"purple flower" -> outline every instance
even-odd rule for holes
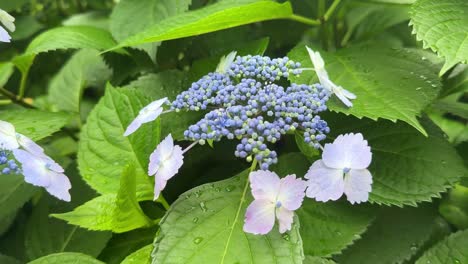
[[[0,149],[9,150],[11,150],[19,148],[19,144],[16,137],[15,127],[10,123],[5,121],[0,121]]]
[[[372,154],[367,142],[360,133],[356,134],[352,133],[338,136],[332,144],[326,144],[323,151],[322,159],[314,162],[305,176],[308,181],[308,187],[305,195],[318,201],[338,200],[345,193],[348,200],[353,204],[367,201],[371,190],[372,176],[367,168],[370,164],[372,159]]]
[[[350,100],[356,99],[356,95],[346,90],[342,87],[335,84],[330,80],[327,72],[324,66],[324,62],[319,52],[314,52],[313,50],[306,46],[308,52],[311,60],[314,66],[314,69],[322,86],[323,86],[328,90],[333,93],[348,107],[354,106]]]
[[[33,185],[43,187],[52,195],[62,200],[69,202],[71,199],[69,192],[71,188],[71,184],[68,178],[64,173],[63,168],[49,157],[42,153],[31,153],[25,150],[19,149],[14,149],[13,153],[15,157],[22,165],[22,171],[25,181]]]
[[[280,179],[276,173],[269,171],[256,171],[251,173],[249,178],[253,196],[255,200],[248,206],[245,216],[245,221],[243,229],[246,232],[256,234],[266,234],[272,230],[275,222],[275,215],[278,220],[280,233],[283,233],[291,229],[294,213],[301,205],[305,195],[306,182],[300,179],[296,179],[296,175],[289,175],[284,178]]]
[[[149,176],[155,176],[154,199],[155,200],[158,198],[161,192],[165,187],[168,180],[172,178],[178,171],[183,164],[183,152],[181,147],[174,144],[171,134],[169,134],[157,147],[150,157],[148,172]]]
[[[128,136],[136,131],[142,124],[150,122],[156,120],[158,117],[163,111],[162,105],[167,101],[167,98],[165,98],[154,101],[142,109],[140,111],[138,115],[127,128],[124,134],[124,136]]]

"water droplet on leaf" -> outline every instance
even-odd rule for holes
[[[200,202],[199,205],[200,209],[204,212],[208,211],[207,210],[207,208],[204,202]]]
[[[196,244],[198,244],[202,242],[203,240],[203,238],[201,237],[197,237],[192,241]]]
[[[197,218],[199,217],[195,217],[195,219],[194,217],[192,221],[194,222],[192,223],[197,223],[199,219]]]

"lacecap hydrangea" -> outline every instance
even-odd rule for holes
[[[266,170],[273,164],[277,162],[277,153],[268,146],[280,140],[282,135],[299,130],[304,132],[304,141],[311,146],[318,148],[330,130],[326,122],[320,118],[319,113],[327,109],[326,103],[331,93],[320,84],[312,85],[289,83],[287,77],[301,74],[301,64],[293,61],[286,57],[273,59],[265,56],[254,56],[248,55],[226,60],[225,65],[218,66],[217,72],[210,73],[193,83],[189,89],[178,95],[174,101],[170,103],[171,110],[209,111],[200,121],[190,126],[184,133],[185,139],[203,144],[218,141],[224,138],[240,141],[234,152],[237,157],[244,158],[250,163],[255,158],[259,163],[261,169]]]

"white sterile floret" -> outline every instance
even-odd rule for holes
[[[163,111],[162,105],[168,100],[167,98],[164,98],[154,101],[140,110],[138,115],[127,128],[124,134],[124,136],[128,136],[136,131],[142,124],[150,122],[156,120]]]
[[[237,53],[236,51],[233,51],[228,54],[229,55],[223,56],[222,56],[218,65],[217,64],[216,72],[221,73],[226,73],[230,66],[233,62],[235,58]]]
[[[16,133],[15,128],[11,123],[4,121],[0,121],[0,150],[11,150],[19,148],[19,144],[16,137]]]
[[[14,32],[15,30],[15,26],[14,24],[15,18],[9,14],[5,11],[1,9],[0,10],[0,21],[10,32]],[[10,42],[11,38],[11,37],[7,31],[2,27],[0,25],[0,41],[3,42]]]
[[[155,176],[154,199],[155,200],[158,198],[161,192],[166,186],[168,180],[172,178],[178,171],[183,164],[183,152],[181,147],[174,144],[171,134],[169,134],[157,147],[150,157],[148,172],[149,176]]]
[[[323,202],[330,200],[338,200],[344,193],[352,204],[364,202],[368,200],[371,189],[372,181],[372,176],[367,168],[370,164],[372,159],[372,154],[367,142],[360,133],[356,134],[352,133],[338,136],[332,144],[326,144],[323,151],[322,159],[314,162],[305,176],[308,181],[308,187],[306,193],[307,196]]]
[[[332,93],[336,95],[348,108],[354,106],[350,100],[356,99],[356,95],[348,91],[342,87],[335,84],[330,80],[327,72],[325,68],[325,64],[319,52],[314,52],[313,50],[306,46],[309,55],[314,67],[314,69],[322,86],[323,86]]]

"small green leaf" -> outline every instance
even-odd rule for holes
[[[127,38],[146,30],[166,18],[183,13],[188,10],[191,0],[121,0],[113,9],[110,19],[110,31],[117,41],[122,41]],[[154,61],[156,57],[156,50],[160,43],[149,43],[139,46],[139,47],[143,48]]]
[[[370,168],[373,178],[372,192],[370,194],[370,201],[380,204],[401,206],[406,205],[415,206],[418,202],[429,201],[434,197],[440,197],[440,193],[444,192],[462,177],[466,172],[463,162],[453,147],[447,142],[442,133],[436,126],[425,119],[425,127],[429,134],[428,138],[423,136],[411,127],[403,123],[394,123],[382,120],[376,123],[368,119],[359,120],[341,115],[336,115],[334,119],[329,121],[332,137],[346,133],[355,132],[361,132],[369,143],[373,156]]]
[[[340,112],[353,115],[359,118],[367,117],[375,120],[381,118],[393,121],[400,120],[407,122],[422,133],[428,135],[418,121],[416,117],[420,115],[427,105],[435,99],[440,89],[441,85],[437,75],[437,68],[427,60],[422,60],[418,53],[408,49],[398,50],[375,44],[365,44],[342,49],[334,53],[320,52],[324,58],[326,68],[332,81],[357,95],[357,99],[353,100],[353,107],[348,108],[334,96],[327,104],[332,111]],[[304,45],[299,45],[288,54],[290,58],[301,63],[303,67],[312,67],[311,62]],[[310,84],[318,82],[314,71],[304,71],[300,77],[291,77],[293,82]]]
[[[3,62],[5,63],[0,63],[0,86],[2,87],[6,84],[13,73],[14,69],[14,65],[12,63],[8,62]]]
[[[434,264],[441,264],[452,263],[457,264],[468,263],[468,253],[466,249],[468,248],[468,230],[464,230],[452,234],[443,240],[438,243],[433,247],[424,253],[423,256],[416,261],[416,264],[425,264],[429,263]]]
[[[418,40],[422,40],[425,48],[430,48],[446,60],[445,64],[440,71],[440,75],[444,74],[456,64],[460,62],[464,63],[468,63],[468,15],[468,2],[464,0],[418,0],[412,5],[411,18],[410,24],[413,25],[414,32]]]
[[[198,35],[215,31],[267,20],[288,18],[293,15],[290,3],[286,2],[282,4],[271,1],[243,0],[226,0],[208,6],[201,9],[184,13],[179,15],[173,16],[159,22],[146,30],[136,34],[120,42],[118,46],[111,49],[115,49],[128,46],[133,46],[145,43],[156,42]]]
[[[277,224],[268,235],[255,235],[244,233],[243,228],[245,209],[252,199],[248,187],[248,169],[236,176],[229,179],[209,184],[202,185],[182,194],[178,200],[174,202],[160,224],[160,231],[155,241],[153,255],[153,263],[164,263],[168,261],[178,263],[302,263],[303,255],[301,239],[299,233],[299,225],[297,217],[291,231],[282,235],[278,231]],[[289,170],[290,162],[301,155],[295,155],[291,157],[281,158],[278,165],[283,165],[278,171]]]
[[[361,264],[389,263],[402,263],[411,259],[423,248],[428,246],[435,240],[442,237],[449,232],[449,225],[439,217],[436,211],[428,206],[416,208],[384,208],[375,221],[355,244],[344,250],[343,254],[337,257],[337,261],[340,263],[352,264],[356,263]]]
[[[95,86],[99,87],[105,84],[106,80],[110,79],[111,72],[99,55],[98,51],[85,49],[76,52],[52,79],[49,88],[49,99],[59,110],[77,113],[80,113],[80,103],[84,88],[91,86]]]
[[[125,130],[141,109],[152,101],[135,89],[115,89],[109,84],[105,94],[89,115],[86,124],[82,129],[78,152],[78,162],[81,175],[90,186],[101,194],[116,194],[120,185],[120,178],[123,168],[128,164],[134,164],[136,168],[137,196],[153,196],[153,183],[146,173],[150,156],[159,141],[159,121],[144,124],[132,135],[128,137],[123,136]],[[101,204],[112,198],[101,198]]]
[[[464,229],[468,228],[468,187],[461,185],[456,185],[455,188],[451,189],[448,194],[440,204],[439,209],[440,214],[449,222],[455,226],[459,229]]]
[[[0,111],[0,119],[11,123],[15,126],[16,132],[23,134],[35,141],[42,139],[58,131],[67,124],[70,118],[69,114],[61,112],[54,113],[50,112],[46,112],[38,110],[28,110],[23,109],[19,110],[14,110]]]
[[[151,244],[150,244],[136,251],[130,255],[121,262],[121,264],[150,264],[151,262],[151,253],[153,249],[153,245]]]
[[[86,228],[90,230],[110,230],[116,233],[121,233],[138,228],[152,225],[151,221],[143,212],[138,203],[136,195],[136,169],[132,166],[128,166],[124,171],[121,178],[120,188],[117,196],[110,194],[97,197],[76,208],[74,211],[61,214],[53,214],[52,216],[66,221],[71,224]]]
[[[62,264],[69,263],[90,264],[104,264],[104,263],[98,260],[97,260],[90,256],[84,254],[78,253],[73,253],[67,252],[69,253],[59,253],[53,254],[39,258],[30,262],[27,263],[30,264]]]
[[[319,153],[320,154],[318,150],[306,143],[305,143],[303,134],[296,130],[295,135],[295,140],[296,144],[301,152],[303,154],[311,161],[318,157]]]
[[[335,264],[335,262],[334,261],[323,258],[310,256],[306,256],[303,262],[303,264]]]

